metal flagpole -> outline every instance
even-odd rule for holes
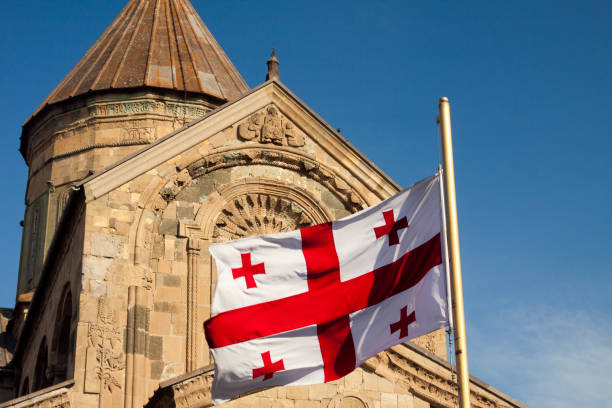
[[[467,356],[465,329],[465,324],[460,255],[458,230],[454,167],[449,102],[446,97],[441,97],[439,104],[439,117],[444,173],[444,182],[445,208],[447,228],[447,244],[450,254],[451,283],[453,310],[455,350],[459,390],[459,400],[461,408],[470,408],[469,378]]]

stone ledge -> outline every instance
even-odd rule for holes
[[[49,405],[45,405],[43,406],[56,407],[68,407],[70,404],[68,393],[74,384],[74,379],[68,380],[40,390],[31,393],[15,399],[0,404],[0,408],[16,407],[22,407],[37,406],[45,402],[49,403],[53,399],[57,399],[57,405],[54,401]]]

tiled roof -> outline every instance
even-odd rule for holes
[[[188,0],[130,0],[121,12],[71,71],[47,98],[34,114],[39,112],[45,106],[94,91],[131,88],[147,86],[207,94],[225,100],[235,99],[248,90],[249,88]]]

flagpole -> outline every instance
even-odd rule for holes
[[[467,356],[462,281],[458,229],[453,154],[449,102],[446,97],[441,97],[439,104],[439,117],[444,173],[444,182],[445,208],[447,228],[447,244],[450,254],[451,286],[453,309],[455,352],[459,390],[459,400],[461,408],[470,408],[469,378]]]

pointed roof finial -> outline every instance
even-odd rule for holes
[[[270,57],[267,62],[268,70],[266,77],[266,81],[271,80],[281,81],[280,80],[280,76],[278,68],[279,64],[279,62],[275,54],[275,48],[272,48],[272,53]]]

